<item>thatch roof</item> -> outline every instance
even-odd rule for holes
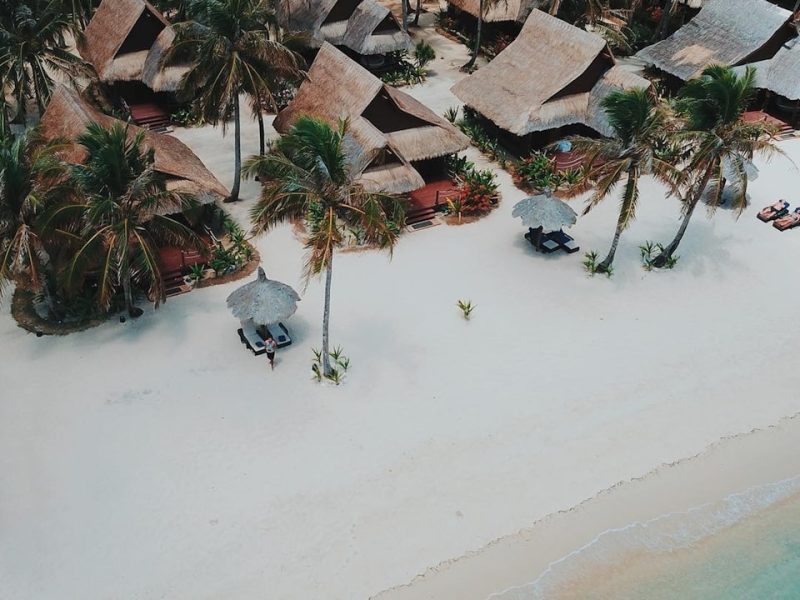
[[[765,0],[707,0],[698,14],[669,38],[641,50],[637,56],[657,68],[685,81],[699,74],[705,68],[713,64],[735,66],[753,61],[752,57],[786,36],[791,13]]]
[[[610,133],[599,103],[611,90],[650,86],[647,80],[614,65],[614,60],[603,39],[538,10],[533,10],[518,37],[491,62],[455,85],[451,91],[467,105],[476,110],[502,128],[518,136],[572,124],[585,124],[603,134]]]
[[[341,119],[350,120],[346,151],[352,169],[361,176],[362,181],[370,190],[396,193],[405,193],[424,186],[423,179],[410,163],[452,154],[467,148],[469,140],[450,123],[407,94],[385,84],[372,74],[326,42],[319,52],[295,98],[275,119],[274,126],[279,132],[286,133],[299,116],[306,115],[323,119],[335,125]]]
[[[523,24],[534,8],[539,8],[543,3],[539,0],[500,0],[493,4],[486,10],[483,18],[484,22],[496,22],[515,21]],[[448,0],[449,4],[477,18],[480,12],[480,0]]]
[[[338,46],[344,46],[362,55],[385,54],[396,51],[409,50],[412,46],[410,38],[402,29],[390,10],[373,0],[282,0],[279,5],[278,14],[278,21],[283,28],[296,33],[307,34],[311,47],[320,47],[325,42]]]
[[[142,129],[133,124],[128,124],[129,135],[133,136],[140,132],[144,132],[144,144],[154,150],[155,169],[167,176],[167,188],[194,194],[202,204],[225,198],[230,194],[225,188],[188,147],[175,137]],[[88,124],[95,122],[107,128],[121,121],[99,111],[73,90],[61,85],[54,90],[41,121],[41,125],[44,135],[50,139],[61,138],[73,141],[86,130]],[[65,152],[63,158],[69,162],[81,163],[87,155],[84,147],[74,142]]]
[[[776,54],[773,58],[753,63],[749,66],[756,68],[756,78],[755,87],[769,90],[790,100],[800,100],[800,38],[794,38],[785,44]],[[745,70],[746,65],[734,69],[740,74]]]
[[[103,0],[86,28],[82,37],[79,41],[78,48],[83,58],[94,66],[101,81],[109,83],[120,81],[141,81],[155,91],[175,91],[188,67],[184,66],[163,67],[162,58],[176,36],[170,25],[157,9],[144,0]],[[142,21],[150,22],[145,32],[136,29],[142,25]],[[130,36],[142,36],[133,45],[129,41]]]

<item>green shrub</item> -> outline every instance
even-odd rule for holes
[[[422,40],[416,44],[414,51],[414,56],[418,66],[423,68],[429,63],[436,58],[435,50],[433,48],[429,43],[424,40]]]

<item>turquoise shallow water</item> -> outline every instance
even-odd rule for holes
[[[646,523],[637,523],[623,529],[607,532],[590,544],[558,562],[530,584],[495,594],[491,600],[800,600],[800,477],[736,494],[718,502],[686,512],[667,515]]]

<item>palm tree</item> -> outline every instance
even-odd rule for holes
[[[746,205],[747,178],[746,167],[757,153],[773,153],[779,151],[772,143],[774,138],[770,129],[765,123],[746,123],[741,119],[755,92],[754,85],[755,71],[748,67],[743,75],[739,76],[729,67],[712,66],[705,69],[701,77],[690,80],[681,91],[677,107],[686,120],[686,129],[679,135],[689,148],[690,156],[683,170],[690,184],[683,198],[683,218],[675,237],[656,260],[656,266],[663,266],[678,248],[696,207],[707,191],[709,209],[713,211],[722,203],[727,178],[735,177],[732,187],[734,207],[741,212]]]
[[[639,198],[639,183],[642,175],[650,173],[670,184],[677,179],[676,171],[667,161],[660,157],[659,149],[663,147],[669,137],[668,114],[665,108],[649,90],[636,88],[629,90],[612,92],[601,102],[613,132],[613,137],[599,139],[579,137],[572,139],[574,148],[588,157],[588,178],[596,182],[596,188],[584,211],[584,215],[610,195],[624,179],[624,184],[619,215],[612,244],[606,257],[595,269],[599,272],[608,273],[612,265],[621,235],[634,219]]]
[[[482,34],[483,19],[491,8],[501,2],[507,3],[507,0],[479,0],[479,14],[477,18],[477,23],[476,36],[473,49],[469,60],[466,64],[462,66],[462,70],[467,71],[471,71],[474,66],[480,51]]]
[[[416,5],[414,21],[413,22],[414,26],[419,26],[419,20],[422,8],[422,1],[424,0],[417,0]]]
[[[191,51],[193,64],[182,81],[182,95],[195,97],[199,115],[212,124],[222,123],[223,131],[231,117],[234,122],[235,149],[234,154],[234,182],[228,202],[238,200],[240,185],[241,157],[241,125],[239,96],[243,93],[255,96],[259,105],[266,101],[274,105],[274,82],[284,78],[295,78],[301,75],[299,57],[280,42],[270,39],[268,25],[274,17],[268,0],[197,0],[189,6],[194,20],[176,24],[177,39],[170,52],[168,59]]]
[[[307,279],[325,272],[325,293],[322,340],[323,371],[326,376],[331,373],[329,357],[329,331],[331,284],[334,251],[343,245],[346,228],[357,228],[363,231],[365,242],[392,251],[405,218],[403,207],[398,198],[384,194],[369,193],[356,181],[355,174],[350,170],[345,153],[346,122],[342,122],[335,129],[323,121],[302,116],[286,135],[280,139],[266,156],[250,158],[245,167],[245,175],[257,175],[264,185],[261,198],[250,213],[255,232],[264,232],[283,222],[295,219],[306,219],[310,224],[305,245],[308,251],[305,273]]]
[[[54,82],[53,73],[60,73],[72,79],[79,75],[88,75],[91,69],[77,56],[69,51],[65,36],[74,25],[72,13],[58,0],[27,0],[23,2],[0,2],[0,75],[5,85],[9,87],[18,107],[18,116],[24,119],[26,112],[26,100],[33,96],[41,115],[49,99]]]
[[[133,306],[133,284],[148,284],[149,294],[156,308],[166,297],[159,265],[159,246],[176,245],[204,250],[204,245],[191,229],[168,215],[183,211],[197,205],[191,196],[167,190],[165,177],[154,169],[154,152],[144,146],[144,131],[130,136],[127,125],[115,124],[108,130],[93,122],[77,140],[86,149],[87,157],[84,163],[72,166],[71,173],[76,189],[77,201],[62,204],[49,213],[45,220],[45,230],[55,238],[60,238],[75,249],[66,268],[66,287],[75,290],[89,277],[97,278],[99,306],[107,311],[117,290],[122,287],[126,310],[132,318],[142,313]]]
[[[0,115],[0,297],[7,283],[14,281],[21,283],[36,293],[43,293],[52,313],[54,306],[51,287],[48,280],[50,258],[39,232],[37,221],[45,210],[53,205],[55,201],[69,195],[70,190],[67,180],[67,167],[58,159],[58,152],[63,147],[58,141],[46,141],[35,129],[13,138],[6,126],[5,121]]]

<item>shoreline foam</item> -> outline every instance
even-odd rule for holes
[[[523,591],[523,598],[537,598],[535,586],[542,584],[557,569],[566,565],[570,575],[575,573],[576,564],[568,564],[608,536],[709,510],[746,498],[755,504],[730,517],[728,525],[732,525],[800,491],[800,457],[795,449],[800,436],[800,415],[793,415],[772,426],[723,438],[700,453],[672,463],[662,465],[641,477],[614,485],[573,507],[544,517],[530,527],[511,535],[496,539],[480,549],[432,567],[405,585],[397,586],[372,597],[376,600],[423,600],[457,598],[461,600],[510,600],[515,590]],[[717,529],[703,536],[698,533],[694,543],[714,535],[726,527],[719,521]]]

